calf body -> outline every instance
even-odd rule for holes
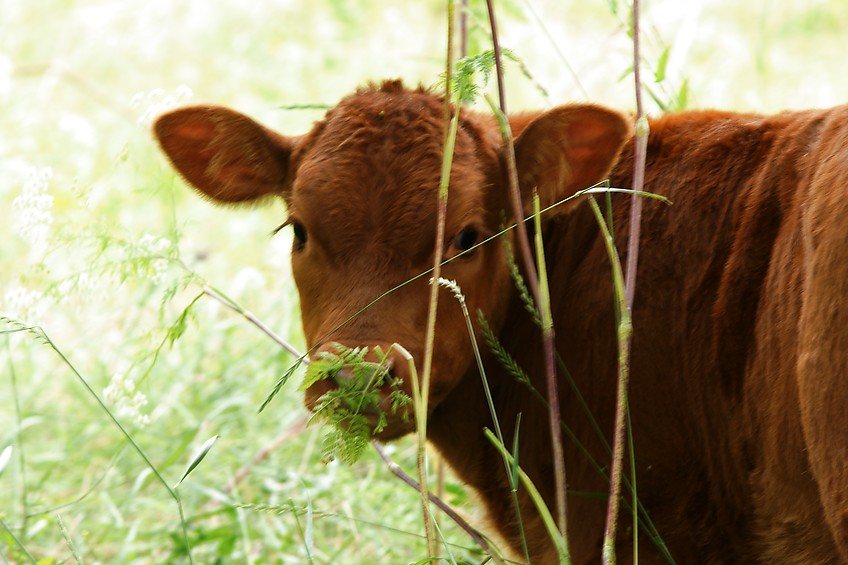
[[[668,197],[673,205],[645,202],[637,292],[634,305],[630,400],[639,499],[677,563],[831,563],[848,561],[848,211],[848,107],[768,116],[693,111],[652,121],[648,149],[645,189]],[[389,81],[346,98],[304,137],[283,137],[230,110],[214,107],[182,108],[160,118],[155,127],[162,146],[184,178],[213,200],[235,203],[277,193],[286,201],[295,235],[292,258],[308,345],[323,351],[334,341],[349,346],[402,344],[421,362],[428,297],[426,276],[402,288],[343,325],[348,318],[379,295],[432,266],[444,107],[439,97]],[[554,208],[542,221],[559,354],[571,378],[559,375],[563,423],[571,433],[565,444],[570,546],[575,564],[599,562],[608,487],[603,471],[611,462],[603,436],[611,437],[617,360],[614,305],[609,264],[595,219],[586,204],[576,200]],[[455,300],[444,292],[439,303],[428,436],[461,478],[478,491],[496,529],[516,551],[521,545],[502,459],[481,434],[492,422],[462,315]],[[613,186],[631,187],[633,142],[623,116],[596,106],[576,105],[511,117],[522,196],[527,210],[535,187],[546,206],[609,176]],[[508,205],[504,154],[494,119],[463,110],[451,177],[445,255],[450,258],[498,230]],[[458,281],[472,312],[480,309],[538,391],[544,391],[541,336],[514,289],[502,247],[496,240],[445,265],[443,276]],[[547,411],[533,391],[488,357],[484,360],[500,424],[508,441],[519,433],[519,461],[552,508],[555,500]],[[554,562],[553,547],[526,492],[519,490],[519,506],[532,562]],[[618,247],[625,250],[630,197],[616,196],[613,216]],[[413,424],[398,413],[380,434],[385,440],[409,432]],[[642,535],[640,561],[661,561],[660,552]],[[322,380],[306,392],[311,407],[334,383]],[[631,531],[621,529],[618,559],[629,561]],[[392,372],[411,391],[403,362],[397,361]],[[601,429],[597,434],[586,407]]]

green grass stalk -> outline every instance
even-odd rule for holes
[[[554,519],[544,502],[542,497],[529,477],[516,463],[513,456],[489,429],[484,429],[484,433],[489,441],[498,449],[503,457],[515,468],[521,483],[527,491],[536,507],[543,522],[557,549],[560,565],[567,565],[571,563],[567,541],[558,528]]]
[[[546,323],[543,315],[542,320],[547,389],[549,397],[549,414],[557,500],[557,515],[563,537],[567,539],[566,484],[561,431],[559,427],[560,415],[555,363],[555,335],[552,318]],[[545,293],[547,297],[547,284],[542,250],[540,250],[541,240],[540,220],[542,212],[539,208],[538,198],[534,200],[537,238],[537,255],[542,256],[538,276],[533,261],[526,232],[523,228],[524,222],[516,223],[517,238],[522,249],[528,285],[537,305],[538,312],[544,310],[543,299],[547,304],[548,313],[550,317],[550,307],[549,298],[542,299],[541,280],[544,276]],[[506,148],[508,176],[515,214],[517,218],[523,218],[512,137],[508,121],[505,114],[493,105],[487,96],[488,101],[497,119]]]
[[[506,565],[504,560],[499,551],[477,530],[444,501],[430,493],[429,500],[437,507],[441,510],[473,539],[484,552],[491,557],[492,561],[499,565]],[[372,440],[372,445],[392,473],[402,481],[413,488],[419,491],[419,486],[417,482],[386,454],[385,450],[380,442],[376,440]]]
[[[418,487],[421,503],[421,509],[424,522],[429,556],[435,557],[435,540],[433,536],[433,528],[434,524],[429,509],[429,496],[427,480],[426,452],[427,409],[428,403],[423,396],[424,392],[420,384],[414,358],[404,347],[396,343],[393,346],[402,355],[407,362],[411,379],[417,439],[416,444],[416,463],[418,474]]]
[[[507,113],[506,108],[505,93],[503,75],[503,67],[500,44],[498,37],[496,17],[493,4],[493,0],[486,0],[493,46],[496,70],[498,95],[499,97],[499,106],[503,115]]]
[[[560,417],[556,375],[555,352],[555,334],[552,322],[543,332],[543,336],[547,386],[550,397],[550,425],[557,499],[557,513],[561,530],[566,540],[566,500],[565,491],[566,487],[564,463],[561,457],[563,451],[561,434],[559,428]],[[517,171],[512,137],[507,118],[503,81],[502,64],[495,15],[492,0],[487,0],[495,58],[497,82],[500,101],[499,111],[495,111],[502,137],[504,141],[509,189],[514,215],[517,220],[524,217]],[[538,276],[526,232],[520,224],[517,230],[517,239],[524,261],[528,285],[540,310],[542,310],[540,288],[541,271]]]
[[[453,65],[453,39],[454,7],[453,0],[448,0],[448,23],[445,92],[445,117],[447,125],[445,136],[441,173],[438,194],[437,227],[436,239],[434,245],[433,282],[430,287],[430,292],[427,327],[425,337],[425,347],[420,392],[415,403],[415,414],[424,416],[416,424],[419,429],[419,451],[424,449],[423,441],[426,437],[426,419],[429,412],[428,406],[435,338],[435,330],[438,302],[439,287],[436,282],[440,277],[444,246],[450,175],[458,126],[460,109],[458,105],[451,112],[451,72]],[[426,498],[422,496],[422,510],[430,557],[436,555],[436,547],[432,532],[432,520]],[[422,489],[426,490],[426,468],[425,476],[420,479]]]
[[[634,565],[638,564],[639,546],[639,504],[636,477],[635,448],[635,444],[633,439],[632,428],[629,406],[629,401],[626,406],[626,412],[630,469],[631,480],[630,482],[631,498],[633,541],[633,559]]]
[[[169,494],[176,504],[179,514],[182,529],[183,541],[190,564],[193,564],[191,545],[188,538],[187,524],[181,499],[178,492],[170,486],[166,480],[141,448],[109,409],[100,397],[94,390],[88,382],[70,361],[64,353],[41,327],[35,326],[21,326],[14,330],[0,332],[0,334],[11,333],[17,331],[24,331],[32,335],[36,340],[48,345],[61,360],[72,372],[90,395],[107,415],[112,422],[152,472]],[[3,319],[8,322],[12,320]]]
[[[627,399],[626,399],[629,374],[630,350],[630,342],[632,334],[632,324],[631,313],[635,296],[642,209],[642,199],[635,195],[631,197],[631,211],[629,229],[626,279],[624,285],[624,306],[619,323],[619,362],[623,364],[619,368],[619,377],[614,448],[611,491],[608,510],[604,552],[605,559],[611,559],[610,563],[615,563],[614,548],[615,531],[617,519],[617,487],[620,483],[620,460],[622,448],[618,440],[623,438],[623,428],[627,427],[630,438],[630,465],[633,502],[633,521],[637,522],[637,489],[635,455]],[[649,127],[642,103],[642,88],[640,58],[640,7],[639,0],[633,0],[632,12],[633,63],[636,106],[636,135],[633,179],[635,191],[642,191],[644,186],[645,167]],[[638,528],[633,529],[633,562],[638,563]],[[665,62],[661,60],[661,65],[665,67]]]
[[[649,534],[650,539],[667,562],[673,565],[674,561],[652,521],[647,511],[638,499],[635,483],[635,456],[633,450],[632,433],[628,436],[631,453],[631,475],[634,479],[634,483],[622,477],[623,486],[631,495],[632,505],[630,509],[636,508],[634,515],[634,528],[640,527]],[[502,366],[521,383],[525,385],[545,410],[550,410],[545,396],[535,388],[522,370],[502,347],[479,311],[478,318],[486,343]],[[567,438],[581,453],[600,476],[609,484],[608,469],[601,466],[565,423],[560,420],[560,427]],[[557,353],[557,362],[562,372],[569,381],[573,391],[581,401],[585,412],[590,421],[595,422],[593,415],[585,403],[570,374]],[[605,437],[594,422],[595,432],[609,455],[612,451]],[[567,494],[577,496],[586,496],[590,494],[568,490]],[[602,493],[604,499],[609,493]]]
[[[202,285],[202,292],[207,295],[216,300],[228,308],[240,314],[288,352],[297,357],[302,357],[298,350],[291,345],[284,339],[272,330],[252,313],[239,305],[237,302],[226,296],[223,292],[208,285]]]
[[[559,423],[561,419],[560,415],[558,385],[556,376],[555,363],[556,358],[554,328],[551,309],[541,224],[540,203],[538,195],[534,193],[535,231],[536,259],[539,277],[538,298],[539,312],[541,316],[544,352],[547,376],[546,381],[549,406],[549,418],[556,489],[557,503],[557,516],[561,534],[566,541],[567,551],[567,530],[566,481],[561,429]]]
[[[310,500],[309,503],[305,509],[304,516],[305,514],[307,524],[305,528],[301,523],[301,520],[297,513],[294,513],[295,522],[300,536],[303,541],[303,545],[306,553],[307,560],[310,565],[314,564],[314,559],[313,555],[314,551],[314,546],[312,532],[312,525],[313,513]],[[294,504],[290,499],[290,504]]]
[[[76,545],[71,538],[71,536],[66,527],[59,513],[55,513],[55,518],[68,548],[71,553],[73,558],[77,563],[82,564],[83,560]]]
[[[459,287],[455,282],[440,278],[439,284],[450,289],[459,303],[465,320],[475,358],[478,368],[497,439],[503,446],[505,444],[493,398],[491,392],[473,326],[464,297]],[[508,460],[504,458],[505,469],[511,488],[512,501],[514,506],[519,533],[522,543],[522,548],[526,562],[530,562],[529,552],[524,531],[524,526],[517,494],[517,482],[513,467]],[[516,423],[516,430],[519,424]]]
[[[615,543],[620,502],[621,481],[624,447],[624,436],[626,420],[626,398],[629,379],[629,355],[630,337],[632,333],[632,324],[629,307],[626,301],[624,277],[612,234],[609,230],[599,207],[594,198],[590,197],[589,202],[602,233],[602,238],[609,256],[613,276],[614,292],[620,314],[617,330],[618,350],[618,375],[616,409],[612,449],[612,463],[610,473],[610,493],[608,501],[607,519],[602,554],[602,563],[612,565],[616,562]]]
[[[22,536],[26,537],[29,522],[28,517],[29,513],[26,458],[23,439],[23,413],[21,407],[19,391],[17,379],[17,372],[12,359],[10,339],[5,340],[8,355],[9,367],[9,371],[15,407],[16,430],[15,434],[18,448],[17,455],[19,465],[20,481],[21,486],[20,491],[20,501],[23,518],[21,528]]]
[[[10,537],[15,543],[19,550],[26,556],[30,563],[37,564],[38,562],[35,558],[29,551],[18,536],[15,533],[0,516],[0,526]]]

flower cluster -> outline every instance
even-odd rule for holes
[[[53,221],[52,209],[53,205],[53,196],[46,192],[53,172],[50,167],[41,168],[31,167],[20,195],[15,198],[12,203],[13,219],[12,223],[14,231],[22,237],[30,241],[34,247],[44,246],[47,241]]]
[[[44,313],[46,306],[41,292],[18,286],[6,292],[3,298],[2,306],[0,306],[0,314],[5,318],[19,321],[28,325],[36,326],[40,324],[41,318]]]
[[[252,267],[244,267],[237,272],[232,281],[229,292],[234,296],[238,296],[249,290],[258,289],[264,289],[267,282],[265,277],[260,271]]]
[[[128,375],[129,367],[124,365],[112,376],[110,383],[103,391],[104,400],[116,409],[116,417],[130,419],[141,428],[150,422],[150,416],[140,411],[148,402],[146,395],[137,390],[135,381]]]
[[[140,274],[146,275],[153,283],[158,285],[164,283],[166,279],[169,263],[167,256],[172,244],[170,240],[166,238],[158,238],[146,232],[138,241],[138,246],[149,255],[150,260],[144,264]]]
[[[139,109],[141,113],[137,121],[138,124],[146,127],[150,125],[157,116],[185,102],[191,98],[193,94],[190,88],[184,85],[180,85],[176,90],[174,94],[167,94],[162,88],[156,88],[148,92],[140,92],[135,94],[130,101],[130,107]]]
[[[171,241],[165,237],[159,238],[149,233],[144,233],[138,241],[138,245],[148,251],[154,254],[166,254],[171,245]]]
[[[73,295],[77,296],[83,302],[95,304],[105,302],[111,294],[111,291],[119,285],[119,282],[114,275],[96,275],[90,272],[82,272],[75,276],[61,281],[56,287],[56,294],[59,301],[65,301]]]

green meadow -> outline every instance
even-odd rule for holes
[[[321,426],[307,426],[298,371],[261,414],[258,408],[297,358],[204,289],[222,294],[303,352],[297,294],[289,268],[290,230],[271,235],[285,217],[283,204],[223,209],[196,196],[172,171],[150,135],[150,120],[163,111],[188,102],[230,105],[285,134],[303,133],[345,94],[370,81],[399,77],[409,84],[437,85],[445,66],[447,29],[446,2],[376,2],[364,0],[210,0],[206,1],[0,0],[0,471],[0,557],[3,563],[422,563],[427,553],[417,492],[397,479],[373,450],[352,466],[324,458]],[[848,3],[825,0],[646,0],[642,8],[643,75],[648,113],[707,107],[763,112],[834,105],[848,101],[848,73],[844,72]],[[519,60],[506,63],[507,108],[517,112],[587,99],[629,111],[635,109],[628,5],[618,0],[509,0],[496,3],[500,40]],[[433,489],[486,532],[474,495],[431,458]],[[446,562],[479,563],[486,559],[471,539],[443,515],[436,515]],[[485,3],[470,1],[468,48],[473,55],[491,48]],[[414,476],[416,445],[407,438],[386,447],[394,460]]]

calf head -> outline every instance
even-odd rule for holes
[[[245,116],[221,107],[201,106],[178,109],[160,117],[154,127],[161,146],[181,175],[206,197],[221,203],[238,203],[275,195],[283,198],[289,213],[285,224],[293,229],[292,269],[300,295],[303,327],[310,352],[332,350],[335,343],[350,347],[367,346],[385,351],[393,380],[411,397],[408,364],[390,344],[399,343],[422,363],[429,299],[429,275],[414,278],[432,267],[436,234],[437,199],[445,134],[444,100],[423,90],[409,91],[394,81],[348,96],[307,134],[296,138],[279,135]],[[442,277],[455,280],[464,293],[470,313],[481,310],[496,332],[503,322],[513,289],[502,245],[494,242],[463,253],[500,230],[504,210],[511,218],[506,181],[505,156],[495,119],[462,110],[450,178],[444,257],[453,260],[443,266]],[[561,107],[536,116],[515,117],[513,127],[521,130],[514,147],[525,209],[531,208],[533,189],[537,189],[544,207],[605,178],[630,130],[621,115],[596,106],[576,105]],[[439,301],[430,403],[432,411],[470,370],[474,355],[459,303],[444,292]],[[380,437],[393,438],[413,429],[411,419],[400,413],[391,415]],[[307,389],[306,406],[314,407],[319,397],[338,384],[324,379]]]

